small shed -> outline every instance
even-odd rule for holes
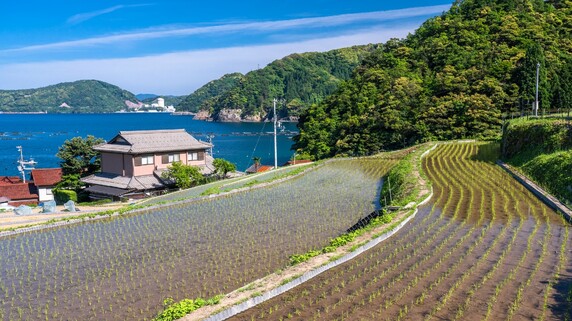
[[[46,169],[33,169],[31,172],[31,178],[33,182],[37,189],[39,200],[39,202],[45,202],[49,201],[54,200],[54,196],[52,190],[62,179],[62,168],[48,168]]]
[[[249,174],[265,172],[273,169],[274,168],[273,166],[265,165],[259,165],[255,164],[251,166],[245,171],[245,172]]]

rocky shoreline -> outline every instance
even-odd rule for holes
[[[259,114],[255,115],[250,115],[242,116],[242,109],[228,109],[224,108],[216,115],[212,115],[209,111],[205,110],[201,110],[194,115],[193,119],[196,120],[210,121],[225,122],[260,122],[266,121],[270,120],[265,117],[268,115],[263,115]],[[290,116],[279,120],[282,122],[298,122],[298,117],[294,116]]]

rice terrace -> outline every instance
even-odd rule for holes
[[[3,31],[0,35],[0,278],[0,321],[268,321],[502,320],[572,321],[572,0],[336,1],[202,1],[163,0],[150,3],[105,1],[4,1]]]
[[[229,320],[501,320],[568,320],[572,312],[570,283],[572,276],[570,226],[562,217],[547,207],[494,163],[498,155],[498,145],[478,143],[443,144],[423,160],[423,168],[433,183],[434,193],[432,203],[422,208],[416,218],[393,237],[355,259],[328,271],[288,292],[246,311]]]
[[[133,320],[152,319],[161,309],[164,299],[180,300],[189,297],[210,297],[231,291],[288,265],[290,254],[301,253],[324,246],[333,238],[379,207],[377,196],[381,178],[397,160],[391,157],[331,161],[308,169],[305,173],[283,182],[248,191],[199,200],[193,199],[146,208],[126,215],[4,237],[0,241],[1,260],[0,273],[0,320]]]
[[[2,256],[0,292],[0,315],[3,320],[132,320],[152,319],[161,309],[164,299],[205,298],[230,292],[287,266],[291,254],[322,248],[357,222],[379,207],[380,180],[409,150],[370,158],[336,159],[290,171],[293,176],[286,180],[215,197],[199,197],[189,190],[183,200],[171,200],[119,216],[3,237],[0,241]],[[494,163],[498,156],[497,143],[442,143],[419,163],[435,192],[429,203],[421,207],[417,215],[395,235],[354,259],[325,272],[287,292],[235,316],[230,320],[399,320],[412,319],[497,320],[501,319],[568,320],[572,311],[572,275],[570,226],[563,218],[540,201]],[[248,178],[227,183],[234,188],[256,185]]]

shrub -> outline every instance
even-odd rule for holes
[[[406,157],[390,170],[385,179],[380,196],[382,204],[387,205],[403,206],[412,201],[414,201],[417,195],[416,191],[417,185],[417,179],[413,172],[413,166],[410,157]],[[388,203],[384,204],[387,199]]]
[[[78,200],[77,194],[75,191],[71,190],[57,189],[53,189],[54,198],[57,204],[63,204],[70,200],[77,202]]]
[[[200,298],[194,300],[190,299],[185,299],[176,303],[172,303],[175,301],[171,298],[168,298],[163,301],[164,309],[161,313],[154,318],[153,321],[170,321],[179,319],[183,317],[189,313],[207,305],[213,305],[218,304],[223,296],[219,295],[214,297],[207,300]]]
[[[206,196],[214,194],[219,194],[221,191],[219,186],[214,186],[207,189],[200,194],[202,196]]]

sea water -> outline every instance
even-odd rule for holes
[[[109,114],[0,114],[0,176],[14,176],[19,175],[16,162],[20,156],[16,146],[22,146],[24,159],[33,158],[37,163],[36,168],[58,168],[61,161],[56,154],[65,141],[75,137],[85,138],[89,135],[109,141],[121,131],[171,129],[184,129],[199,140],[206,141],[212,136],[214,158],[224,158],[236,164],[238,170],[244,171],[251,165],[253,157],[261,157],[261,164],[274,165],[274,150],[273,123],[224,123],[193,120],[191,116],[181,116],[164,113],[113,113]],[[296,123],[282,123],[282,128],[278,130],[277,142],[278,148],[278,166],[290,160],[294,152],[290,149],[293,143],[292,138],[297,132]]]

